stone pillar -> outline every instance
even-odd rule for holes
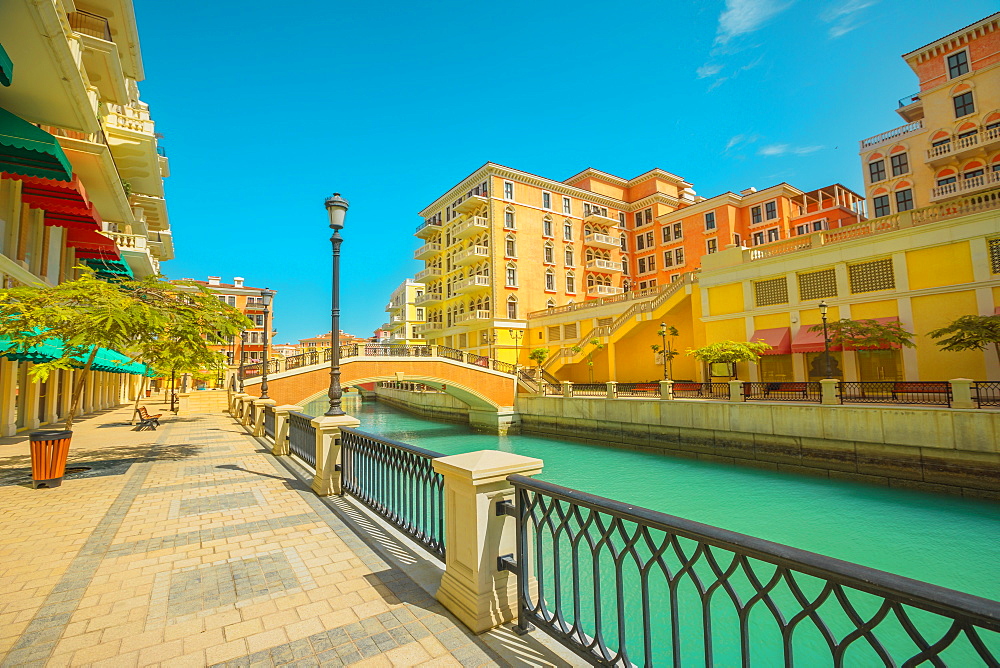
[[[81,414],[85,414],[93,412],[95,409],[95,372],[92,370],[86,374],[86,378],[84,382],[85,387],[84,392],[84,396],[81,405]]]
[[[501,435],[516,434],[520,432],[520,414],[517,410],[500,408],[495,410],[470,408],[468,412],[469,418],[469,424],[471,428]]]
[[[37,429],[40,425],[38,410],[38,406],[40,397],[40,385],[37,381],[33,381],[29,373],[28,377],[27,386],[19,389],[24,398],[22,405],[25,414],[21,424],[28,429]],[[27,368],[30,371],[32,365]]]
[[[257,408],[257,413],[252,432],[253,436],[263,437],[265,436],[264,427],[264,419],[265,407],[271,407],[275,406],[277,402],[272,399],[258,399],[255,404]]]
[[[303,406],[293,405],[282,405],[280,406],[275,406],[275,434],[272,449],[272,454],[276,456],[284,456],[289,454],[289,431],[288,416],[289,412],[300,412]]]
[[[256,397],[252,395],[244,395],[241,399],[242,402],[241,417],[240,421],[243,426],[247,427],[251,426],[250,404],[255,402]]]
[[[72,403],[73,392],[77,378],[78,371],[74,370],[63,370],[64,377],[63,386],[63,394],[61,398],[59,411],[60,417],[64,419],[69,413]]]
[[[190,414],[191,392],[183,392],[177,394],[177,415],[186,415]]]
[[[840,402],[838,394],[839,385],[840,381],[836,379],[823,379],[820,381],[821,385],[821,403],[825,405],[838,405]]]
[[[949,380],[951,387],[952,395],[951,408],[962,409],[969,409],[976,408],[976,402],[973,401],[972,394],[972,387],[973,379],[958,378]]]
[[[5,358],[0,358],[0,436],[12,436],[16,434],[16,421],[17,381],[19,369],[19,363]]]
[[[230,402],[229,413],[230,411],[231,416],[238,419],[240,416],[239,412],[242,406],[242,398],[247,395],[244,393],[240,393],[236,392],[231,394],[229,398]]]
[[[573,398],[573,383],[569,381],[561,381],[562,391],[563,397],[569,398]]]
[[[341,440],[340,427],[356,428],[360,425],[360,421],[348,415],[338,416],[324,416],[312,419],[311,424],[315,427],[316,441],[316,472],[311,487],[316,494],[321,496],[338,495],[342,494],[341,475],[338,469],[341,461]]]
[[[506,479],[511,473],[532,476],[541,472],[543,465],[541,460],[505,452],[486,450],[438,458],[433,461],[434,470],[444,476],[444,509],[446,544],[445,570],[436,598],[476,634],[517,618],[517,578],[511,573],[497,570],[498,556],[516,552],[516,520],[496,513],[496,502],[513,499],[514,488]]]
[[[617,381],[606,381],[607,391],[607,399],[617,399]]]
[[[60,370],[56,370],[49,374],[47,394],[45,400],[45,414],[47,423],[52,424],[57,423],[59,418],[58,409],[58,386]]]
[[[743,386],[743,381],[737,380],[729,380],[729,401],[734,402],[743,402],[742,392]]]
[[[659,382],[660,396],[660,400],[674,400],[673,387],[674,384],[672,380],[663,380]]]

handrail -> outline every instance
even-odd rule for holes
[[[923,119],[920,120],[898,127],[860,141],[859,143],[861,149],[869,148],[890,140],[898,138],[924,128]]]

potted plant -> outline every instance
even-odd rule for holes
[[[82,368],[72,388],[69,408],[61,430],[39,430],[30,435],[34,486],[58,487],[63,476],[74,424],[88,375],[95,366],[100,369],[142,371],[135,362],[158,363],[161,351],[185,347],[206,350],[209,340],[235,333],[246,325],[246,317],[205,289],[193,283],[163,281],[158,277],[110,282],[99,279],[93,271],[81,266],[80,278],[53,286],[38,284],[0,290],[0,336],[6,337],[10,345],[7,353],[21,354],[44,346],[50,354],[30,368],[29,377],[32,382],[43,382],[57,369]]]
[[[541,347],[532,350],[528,356],[530,360],[536,363],[536,372],[538,381],[540,382],[542,378],[542,365],[548,357],[550,353],[550,349],[546,347]]]

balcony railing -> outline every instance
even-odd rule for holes
[[[604,272],[622,272],[622,266],[620,262],[602,259],[593,259],[586,262],[586,270]]]
[[[429,332],[443,330],[443,323],[433,322],[426,322],[414,326],[413,330],[415,334],[425,334]]]
[[[461,266],[488,259],[489,257],[489,248],[486,246],[477,245],[456,253],[453,257],[453,261],[457,266]]]
[[[585,236],[583,245],[605,249],[618,249],[620,245],[619,241],[609,235],[597,233],[593,233]]]
[[[108,19],[104,17],[88,12],[78,10],[67,15],[71,29],[76,32],[98,38],[109,42],[113,41]]]
[[[106,125],[110,128],[120,129],[154,136],[154,123],[150,117],[148,109],[139,108],[129,105],[107,104],[106,108],[107,112],[105,119]],[[161,155],[165,156],[165,150]]]
[[[435,303],[442,301],[442,296],[440,293],[432,292],[428,292],[415,298],[415,305],[420,306]]]
[[[465,238],[489,229],[488,220],[484,217],[478,216],[474,216],[455,226],[452,230],[452,236],[459,239]]]
[[[967,150],[981,147],[985,149],[989,143],[1000,142],[1000,127],[984,130],[968,136],[955,139],[944,144],[927,149],[927,160],[935,160],[957,154]]]
[[[423,260],[433,256],[441,252],[441,244],[437,242],[431,242],[423,245],[416,250],[413,255],[415,260]]]
[[[932,188],[931,200],[941,199],[952,196],[964,194],[1000,185],[1000,172],[988,172],[976,177],[959,179],[956,182]]]
[[[924,128],[923,119],[918,120],[860,141],[860,147],[862,150],[876,146],[889,141],[895,140],[921,130]]]
[[[898,104],[898,108],[902,108],[908,106],[917,102],[921,101],[920,92],[918,92],[905,96],[899,99]]]
[[[585,212],[584,219],[585,222],[593,223],[608,227],[615,227],[619,224],[619,220],[612,218],[600,211],[591,209],[589,213]]]
[[[101,233],[115,241],[117,247],[124,249],[145,250],[148,246],[148,241],[147,237],[140,235],[134,235],[106,231]]]
[[[473,194],[456,206],[455,205],[454,210],[460,213],[471,213],[488,204],[488,199],[486,195]]]
[[[429,267],[418,272],[414,276],[415,280],[419,282],[423,281],[428,278],[437,278],[441,276],[441,267]]]
[[[481,289],[489,288],[491,285],[490,276],[476,275],[454,284],[454,290],[459,293],[470,292]]]
[[[492,315],[491,311],[487,310],[473,310],[473,311],[457,316],[455,320],[455,324],[470,324],[491,319]]]
[[[609,296],[621,294],[623,293],[623,289],[619,287],[599,285],[588,286],[588,295]]]
[[[425,221],[416,228],[415,235],[421,238],[425,238],[437,233],[440,232],[441,226],[441,221]]]

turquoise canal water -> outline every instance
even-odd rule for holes
[[[345,409],[360,420],[362,430],[445,454],[494,449],[540,458],[545,464],[541,479],[598,495],[845,560],[1000,601],[1000,505],[973,500],[719,464],[535,436],[500,436],[478,433],[463,426],[420,418],[378,402],[350,403]],[[318,416],[326,409],[325,400],[307,406],[305,411]]]

